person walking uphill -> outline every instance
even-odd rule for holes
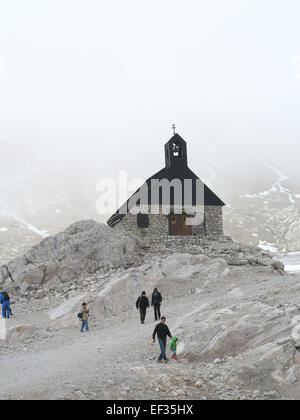
[[[9,320],[11,313],[10,302],[10,298],[7,292],[1,292],[0,297],[0,302],[2,305],[2,314],[3,318],[8,318]]]
[[[156,336],[157,334],[159,346],[160,344],[161,353],[158,359],[159,364],[163,362],[167,363],[168,361],[166,354],[166,341],[167,335],[171,340],[172,338],[171,334],[169,330],[169,329],[165,323],[166,321],[166,317],[162,317],[160,323],[156,325],[155,329],[153,333],[153,343],[157,342],[156,341]]]
[[[140,312],[140,316],[141,324],[144,324],[145,321],[147,308],[151,307],[150,306],[148,297],[146,296],[146,292],[142,292],[142,295],[138,298],[136,303],[136,307]]]
[[[151,306],[154,307],[154,313],[155,321],[159,320],[161,318],[160,305],[161,307],[162,298],[161,293],[157,290],[159,289],[155,288],[152,295],[152,301]]]

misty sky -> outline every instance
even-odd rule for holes
[[[57,172],[59,177],[67,176],[76,179],[89,177],[92,172],[95,178],[116,177],[118,170],[128,170],[131,177],[148,177],[164,166],[163,145],[172,136],[171,125],[175,122],[179,133],[187,140],[190,166],[200,177],[205,164],[210,164],[218,168],[218,174],[233,172],[239,176],[247,166],[250,174],[255,160],[274,164],[292,172],[298,173],[300,130],[300,78],[293,78],[293,58],[300,56],[300,0],[190,0],[186,1],[168,0],[147,2],[142,0],[42,0],[3,0],[0,5],[0,143],[14,152],[5,157],[5,166],[16,169],[22,159],[34,162],[43,171]]]

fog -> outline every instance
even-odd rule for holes
[[[0,151],[1,155],[0,186],[1,198],[12,204],[26,200],[45,203],[68,198],[73,204],[76,217],[92,214],[91,206],[96,198],[96,182],[103,177],[117,180],[119,170],[128,171],[129,178],[147,178],[164,166],[164,144],[172,135],[171,125],[175,122],[178,133],[188,142],[189,166],[212,186],[223,199],[255,188],[266,181],[265,168],[271,164],[286,172],[296,185],[299,181],[300,101],[300,6],[298,0],[191,0],[187,2],[171,0],[145,2],[140,0],[81,1],[75,0],[11,0],[0,5]],[[81,214],[77,216],[76,200],[82,201],[82,193],[90,196]]]

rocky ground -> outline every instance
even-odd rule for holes
[[[143,245],[134,239],[114,236],[110,240],[101,224],[91,242],[85,242],[85,252],[76,245],[87,236],[92,222],[84,222],[71,228],[58,238],[47,240],[26,254],[31,262],[23,265],[27,257],[7,264],[13,277],[13,282],[5,269],[2,279],[3,287],[8,287],[15,303],[13,307],[15,317],[6,323],[6,340],[0,340],[0,368],[6,384],[0,391],[1,399],[156,399],[295,399],[300,397],[299,307],[300,276],[284,274],[282,265],[257,249],[232,243],[204,243],[192,246],[191,252],[186,248],[179,253],[167,247],[164,252],[155,254],[143,249]],[[152,345],[151,337],[154,326],[152,311],[148,313],[146,325],[140,325],[134,303],[144,288],[150,294],[154,286],[159,287],[164,297],[162,309],[172,333],[179,336],[178,360],[162,366],[157,364],[158,345]],[[58,261],[52,278],[36,283],[38,264],[44,266],[63,255],[58,249],[68,250],[68,256]],[[77,317],[82,301],[87,301],[91,310],[90,332],[81,334]],[[72,266],[77,275],[71,278],[56,275],[65,266]],[[101,264],[95,268],[93,264],[81,270],[81,264],[94,254]],[[112,254],[106,251],[110,243],[119,251]],[[105,254],[107,265],[104,270],[103,259]],[[102,237],[102,242],[96,241],[97,234]]]

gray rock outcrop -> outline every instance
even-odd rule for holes
[[[55,285],[67,283],[86,277],[97,272],[104,273],[112,268],[127,267],[138,264],[140,245],[138,239],[131,235],[115,232],[107,226],[91,220],[86,220],[74,224],[58,235],[46,238],[27,252],[22,256],[1,267],[0,272],[0,284],[7,289],[12,288],[19,290],[22,294],[29,290],[33,290],[48,285]]]

